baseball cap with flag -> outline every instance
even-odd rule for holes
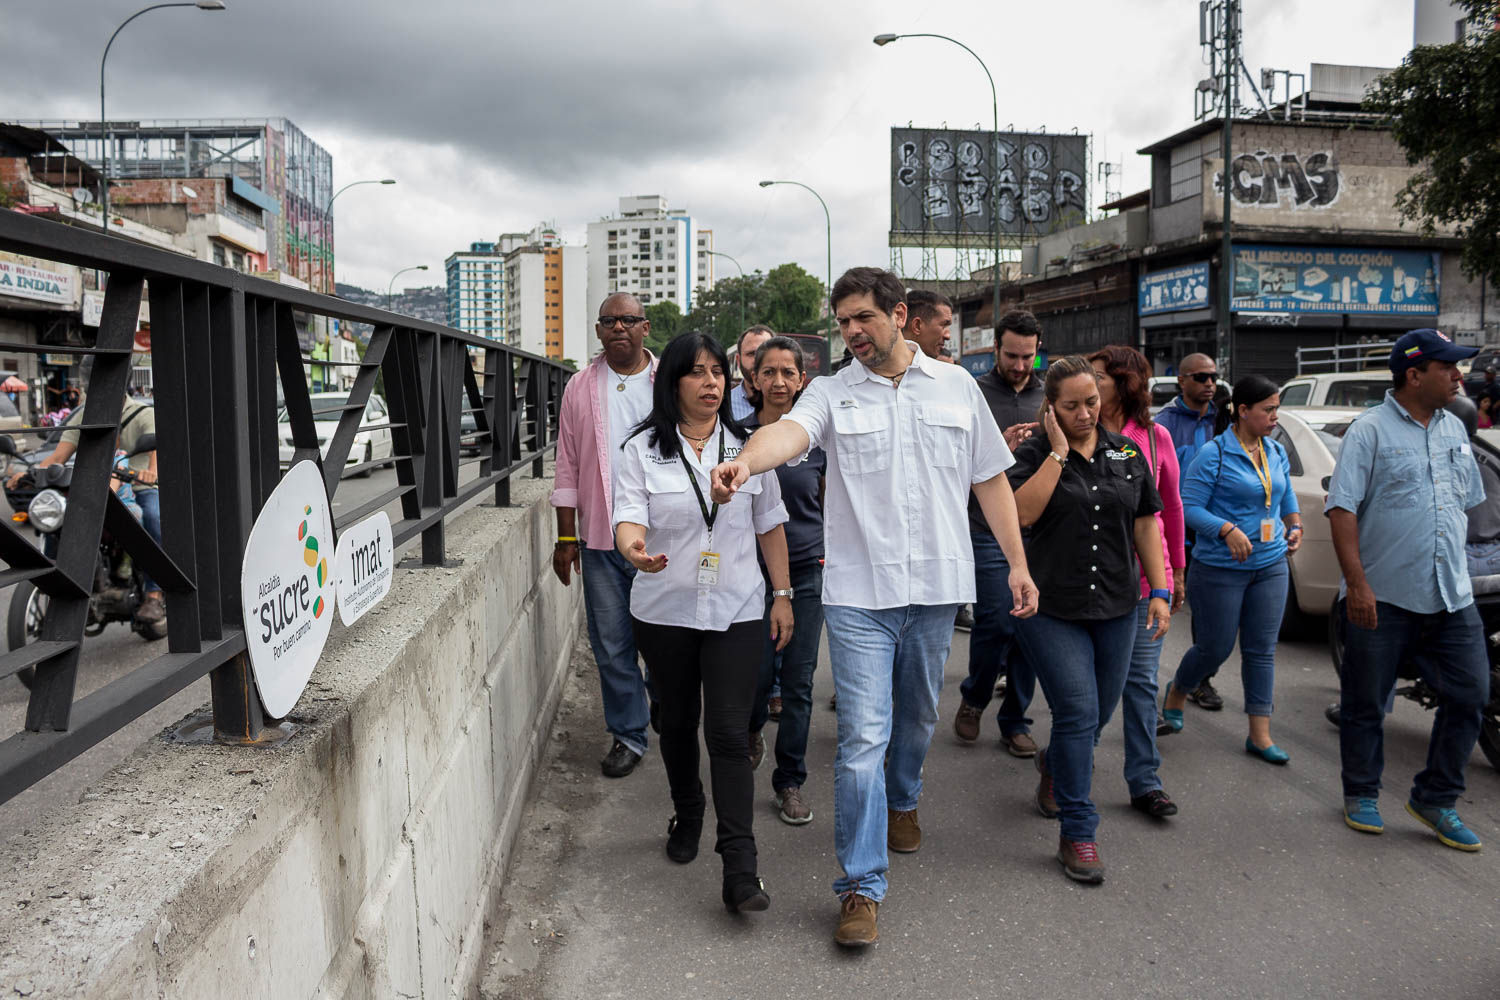
[[[1434,328],[1423,328],[1407,332],[1398,339],[1392,349],[1389,361],[1390,371],[1399,374],[1422,362],[1432,360],[1455,362],[1473,357],[1478,353],[1478,347],[1466,347],[1456,344],[1445,334]]]

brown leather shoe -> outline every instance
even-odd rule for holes
[[[966,744],[972,744],[979,738],[982,709],[973,706],[961,699],[959,708],[954,718],[954,731],[957,739]]]
[[[1007,736],[1002,734],[1000,741],[1001,745],[1013,756],[1018,758],[1027,759],[1035,757],[1039,747],[1028,732],[1023,731]]]
[[[920,849],[922,838],[917,809],[906,811],[888,810],[888,848],[899,853],[913,853]]]
[[[166,616],[162,593],[158,592],[152,592],[144,597],[136,612],[135,617],[138,621],[148,624],[156,624],[164,620]]]
[[[878,903],[862,894],[852,892],[844,895],[841,906],[841,915],[835,934],[836,943],[845,947],[862,947],[875,943],[878,938],[877,923]]]

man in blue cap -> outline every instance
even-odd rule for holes
[[[1405,810],[1436,833],[1442,845],[1465,851],[1479,851],[1481,839],[1461,822],[1454,807],[1464,788],[1464,769],[1476,742],[1488,693],[1489,667],[1482,622],[1474,602],[1465,556],[1466,510],[1486,501],[1481,479],[1462,420],[1444,410],[1460,391],[1462,375],[1455,362],[1474,356],[1478,349],[1458,346],[1436,329],[1410,331],[1396,341],[1389,362],[1394,382],[1383,403],[1358,416],[1344,437],[1325,507],[1343,576],[1338,613],[1346,635],[1341,675],[1340,738],[1345,823],[1353,829],[1376,835],[1384,830],[1377,803],[1383,762],[1383,708],[1403,660],[1415,661],[1438,698],[1425,769],[1416,775]]]

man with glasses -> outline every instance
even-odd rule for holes
[[[565,586],[577,571],[583,583],[588,631],[600,678],[605,721],[614,742],[600,765],[606,777],[623,777],[631,773],[645,752],[650,709],[647,687],[638,663],[629,607],[631,585],[636,571],[616,550],[611,525],[613,464],[630,430],[650,413],[657,360],[643,347],[650,328],[638,299],[627,293],[615,293],[602,303],[595,331],[604,349],[566,385],[561,403],[554,486],[550,501],[556,512],[558,536],[553,558],[554,572]]]

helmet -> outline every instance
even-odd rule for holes
[[[1461,394],[1446,406],[1447,411],[1451,413],[1462,421],[1468,434],[1471,438],[1477,430],[1477,405],[1471,397]]]

